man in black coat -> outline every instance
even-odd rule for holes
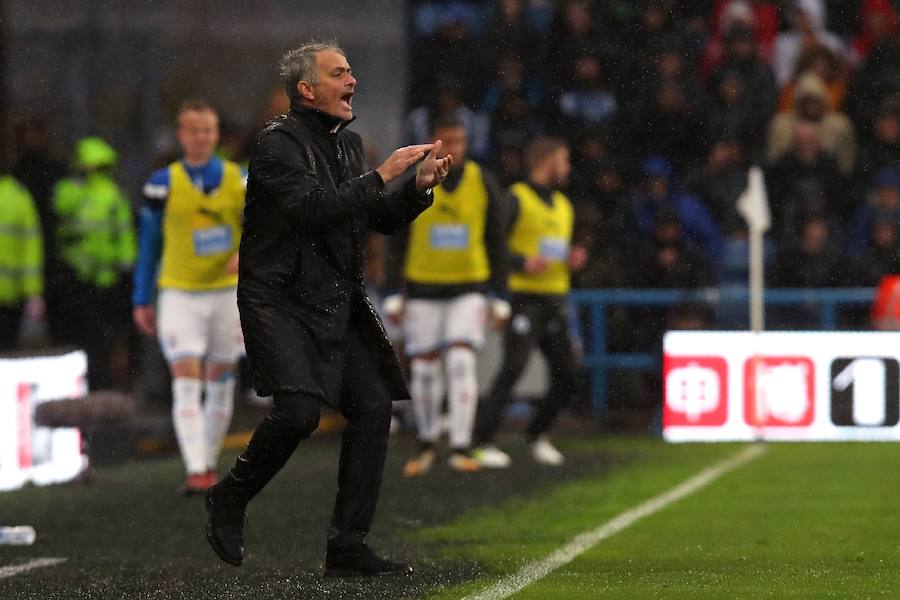
[[[410,397],[399,365],[379,319],[366,294],[362,277],[367,230],[390,233],[406,226],[433,202],[431,189],[446,177],[453,157],[437,158],[441,142],[399,148],[377,169],[366,171],[361,138],[344,128],[353,120],[352,99],[356,82],[343,51],[334,44],[310,43],[286,54],[281,63],[282,79],[293,106],[289,113],[272,119],[258,136],[251,156],[239,270],[238,300],[245,343],[257,392],[274,395],[274,405],[227,476],[207,492],[208,540],[219,556],[233,566],[243,562],[243,525],[246,506],[287,461],[299,443],[316,429],[322,402],[340,411],[349,421],[343,435],[338,481],[339,486],[328,535],[325,575],[372,575],[410,572],[408,565],[378,558],[364,542],[374,516],[386,451],[392,401]],[[382,189],[427,154],[418,171],[397,193],[385,194]]]

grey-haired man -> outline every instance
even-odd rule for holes
[[[379,558],[369,549],[365,539],[374,517],[386,452],[392,400],[409,399],[407,385],[381,323],[366,294],[362,276],[367,230],[390,233],[405,227],[432,203],[431,189],[447,176],[453,157],[438,159],[441,142],[400,148],[375,170],[366,170],[360,136],[345,129],[352,120],[356,80],[344,53],[336,44],[310,43],[286,54],[281,63],[282,78],[292,105],[291,111],[270,121],[259,135],[251,156],[239,270],[238,301],[245,341],[257,393],[274,396],[274,405],[227,476],[207,492],[208,540],[219,556],[233,566],[243,562],[243,526],[246,506],[287,461],[299,443],[317,428],[322,403],[339,410],[348,421],[342,440],[338,490],[328,535],[325,576],[400,574],[412,571],[408,565]],[[382,188],[425,157],[417,173],[397,193],[385,194]]]

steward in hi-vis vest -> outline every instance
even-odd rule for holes
[[[437,118],[432,125],[433,140],[441,140],[443,153],[453,155],[453,166],[442,184],[434,188],[434,203],[409,226],[407,235],[395,235],[387,265],[387,294],[384,304],[385,312],[394,324],[402,324],[405,352],[411,361],[411,392],[421,449],[407,464],[404,471],[407,476],[423,475],[431,469],[434,457],[434,445],[440,435],[441,412],[446,389],[449,411],[451,456],[449,466],[454,470],[468,473],[480,467],[469,454],[477,403],[476,354],[483,345],[488,312],[494,325],[502,325],[509,316],[509,306],[505,298],[506,263],[505,226],[509,200],[490,174],[475,162],[466,159],[468,144],[465,127],[453,118]]]
[[[136,240],[132,206],[114,177],[119,155],[108,143],[97,137],[86,137],[76,144],[72,164],[74,175],[62,179],[55,185],[52,202],[56,226],[56,272],[48,298],[50,325],[57,344],[75,346],[84,349],[88,358],[87,378],[90,389],[104,389],[112,387],[112,352],[115,345],[131,336],[118,324],[127,323],[128,303],[128,287],[136,256]]]
[[[528,181],[514,184],[510,189],[513,200],[511,224],[507,247],[512,267],[508,277],[508,287],[512,312],[504,343],[504,362],[491,388],[489,402],[480,413],[474,436],[477,446],[474,454],[483,466],[506,467],[510,462],[509,456],[494,445],[494,439],[500,427],[504,411],[511,398],[511,391],[523,372],[533,348],[537,347],[547,360],[550,383],[547,393],[534,414],[526,434],[533,458],[543,464],[560,465],[564,458],[546,437],[560,410],[572,400],[576,390],[576,363],[570,338],[566,296],[570,288],[570,272],[584,266],[588,255],[582,245],[573,245],[574,213],[571,202],[558,188],[567,185],[571,168],[569,150],[565,141],[543,136],[531,144],[526,155],[529,171]]]
[[[0,179],[0,353],[17,349],[20,323],[28,305],[30,313],[43,312],[42,296],[44,289],[44,259],[41,226],[36,206],[29,191],[12,176],[2,175]]]

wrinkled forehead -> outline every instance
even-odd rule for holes
[[[348,60],[344,55],[334,50],[322,50],[317,53],[316,57],[318,66],[320,70],[328,71],[338,68],[350,69],[350,66]]]

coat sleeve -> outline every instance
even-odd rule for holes
[[[368,206],[368,225],[371,230],[387,235],[392,234],[411,223],[419,214],[432,205],[434,195],[430,193],[424,194],[418,192],[415,185],[415,179],[413,175],[403,186],[400,190],[390,194],[384,194]]]
[[[303,230],[314,231],[336,224],[351,221],[362,214],[371,206],[384,203],[383,182],[377,173],[370,171],[341,183],[337,190],[327,190],[320,185],[315,173],[316,165],[310,163],[310,158],[301,146],[285,132],[274,129],[264,131],[258,139],[250,165],[250,185],[260,185],[290,222]]]

